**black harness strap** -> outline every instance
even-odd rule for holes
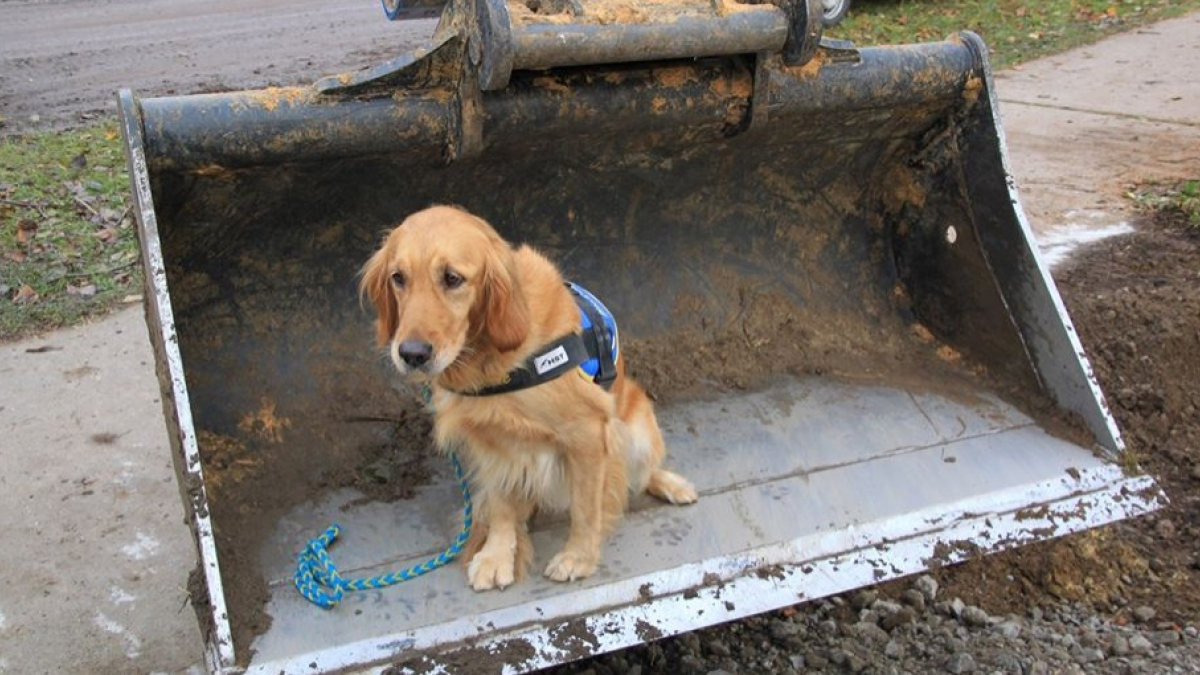
[[[517,391],[535,386],[555,379],[593,359],[598,361],[599,367],[593,381],[608,391],[617,375],[612,339],[603,316],[598,308],[572,289],[576,303],[582,313],[587,317],[590,328],[581,334],[568,334],[544,346],[514,370],[510,371],[505,382],[470,391],[455,392],[467,396],[489,396]]]
[[[504,382],[472,391],[456,392],[468,396],[488,396],[522,390],[556,379],[577,367],[590,358],[582,336],[575,334],[570,334],[548,344],[527,360],[522,365],[510,372]]]

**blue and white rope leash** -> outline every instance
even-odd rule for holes
[[[360,591],[380,589],[417,577],[447,564],[459,555],[469,536],[472,525],[472,503],[468,483],[463,469],[456,455],[452,451],[449,455],[462,493],[464,504],[464,523],[462,529],[452,544],[444,551],[424,563],[388,574],[364,579],[343,579],[327,551],[342,530],[339,524],[333,524],[321,535],[309,541],[299,555],[294,580],[296,587],[305,598],[322,608],[331,609],[339,603],[346,591]]]

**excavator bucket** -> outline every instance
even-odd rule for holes
[[[389,5],[389,14],[442,15],[428,45],[366,71],[320,79],[310,86],[146,99],[123,90],[120,105],[146,275],[146,305],[181,494],[199,552],[192,592],[213,673],[420,672],[525,672],[836,593],[1151,511],[1163,497],[1132,463],[1021,211],[1007,163],[986,47],[969,32],[935,43],[862,49],[821,38],[820,2],[648,1],[451,0],[445,5]],[[565,540],[565,518],[540,514],[531,525],[537,556],[532,576],[502,591],[473,592],[456,564],[384,589],[347,593],[335,608],[318,608],[292,583],[300,549],[336,521],[342,533],[329,552],[345,577],[372,577],[424,562],[441,552],[460,532],[463,504],[449,459],[430,444],[428,415],[374,343],[372,310],[360,301],[356,276],[387,230],[412,212],[438,202],[459,205],[489,220],[509,241],[532,243],[603,300],[619,319],[628,369],[655,398],[672,468],[693,480],[701,499],[684,508],[636,497],[591,578],[560,584],[536,574]]]

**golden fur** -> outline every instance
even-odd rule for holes
[[[545,575],[559,582],[587,577],[597,569],[603,542],[622,517],[629,493],[644,491],[676,505],[694,502],[698,496],[686,479],[660,468],[666,451],[649,397],[625,374],[622,361],[610,393],[575,372],[524,390],[480,397],[459,394],[497,383],[543,345],[580,328],[579,311],[556,266],[529,246],[512,247],[481,219],[454,207],[436,206],[411,215],[390,234],[362,270],[361,291],[377,307],[377,339],[402,375],[432,384],[435,440],[441,447],[458,449],[471,477],[477,508],[476,523],[463,556],[470,585],[477,590],[506,587],[523,577],[534,556],[527,523],[537,509],[569,512],[569,540],[545,567]]]

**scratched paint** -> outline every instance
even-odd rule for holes
[[[124,554],[136,560],[143,560],[157,554],[160,547],[160,542],[141,531],[137,532],[135,541],[122,547],[121,550]]]

